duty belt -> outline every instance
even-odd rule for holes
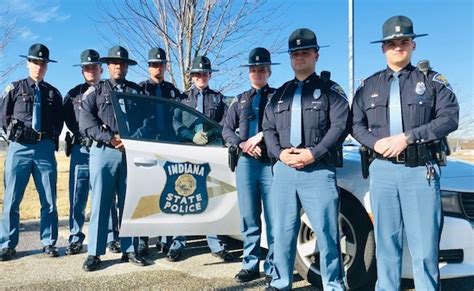
[[[405,166],[410,167],[424,166],[428,163],[434,161],[439,163],[441,161],[437,157],[439,150],[431,144],[419,144],[415,145],[409,145],[401,154],[396,157],[386,158],[379,154],[375,152],[375,156],[377,159],[386,160],[396,164],[405,164]]]
[[[55,138],[51,133],[47,132],[38,132],[33,129],[30,127],[21,127],[23,128],[19,128],[15,129],[15,132],[12,132],[10,140],[15,142],[31,144],[35,144],[41,141],[48,138],[52,139],[56,139]]]
[[[78,144],[82,146],[85,146],[89,147],[93,144],[93,140],[87,137],[78,136],[77,138],[75,135],[74,140],[74,144]]]
[[[375,156],[377,159],[389,161],[396,164],[405,164],[405,152],[403,152],[398,155],[399,156],[393,157],[382,157],[384,156],[378,153],[375,153]]]
[[[93,140],[92,143],[93,146],[97,147],[101,147],[103,146],[115,149],[115,147],[111,144],[105,143],[101,141],[97,141]]]

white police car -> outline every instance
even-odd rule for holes
[[[221,127],[198,112],[168,99],[123,94],[119,92],[112,98],[121,136],[125,144],[128,168],[127,191],[121,234],[127,236],[190,235],[218,234],[240,236],[240,223],[235,180],[235,174],[228,168],[228,152],[223,143],[220,133]],[[342,199],[340,216],[341,244],[348,284],[352,288],[364,286],[374,282],[376,274],[375,265],[375,247],[367,180],[362,179],[358,145],[346,144],[344,151],[344,167],[337,171],[337,179]],[[474,165],[450,159],[447,166],[442,168],[442,198],[444,214],[444,225],[440,246],[440,266],[442,278],[454,278],[474,275]],[[318,259],[317,239],[304,213],[302,213],[302,224],[298,237],[296,268],[300,275],[313,284],[320,284],[320,275]],[[195,118],[197,123],[202,123],[208,134],[209,143],[203,147],[186,140],[179,123],[173,122],[173,117],[184,116],[189,120]],[[412,278],[409,250],[405,248],[403,264],[403,278]],[[131,108],[140,108],[140,112],[126,111],[124,104],[135,104]],[[157,119],[154,115],[167,117]]]

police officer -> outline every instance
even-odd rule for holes
[[[85,235],[82,231],[85,219],[85,211],[89,189],[89,153],[92,140],[80,134],[79,129],[79,118],[81,109],[82,95],[89,87],[99,82],[102,71],[101,63],[99,61],[99,53],[92,49],[87,49],[82,52],[80,57],[81,61],[80,65],[74,66],[81,66],[83,75],[85,82],[76,86],[67,93],[64,99],[64,119],[68,128],[73,134],[72,139],[68,134],[66,140],[67,155],[70,155],[69,180],[69,199],[70,203],[69,224],[70,232],[69,241],[69,245],[66,250],[66,254],[71,255],[80,253]],[[115,202],[111,209],[111,215],[109,221],[109,230],[108,241],[109,249],[113,252],[120,252],[120,247],[118,243],[118,217]]]
[[[270,288],[285,289],[291,288],[296,248],[296,239],[300,224],[301,206],[303,208],[318,239],[322,282],[325,290],[344,290],[344,275],[340,252],[338,226],[339,196],[336,184],[336,153],[347,133],[347,125],[349,118],[349,107],[347,99],[341,87],[332,81],[323,81],[315,72],[315,65],[319,57],[319,48],[316,36],[313,31],[304,28],[294,31],[289,38],[289,50],[292,68],[296,77],[282,85],[277,91],[266,108],[263,122],[264,138],[270,155],[278,159],[274,167],[274,177],[271,194],[275,200],[274,245],[275,252],[274,256],[275,272]]]
[[[454,93],[447,80],[439,73],[414,67],[411,63],[412,54],[416,47],[414,38],[427,35],[414,33],[412,20],[405,16],[393,16],[386,20],[382,27],[383,39],[372,43],[382,43],[382,50],[386,57],[387,68],[376,73],[366,79],[356,92],[353,103],[353,136],[362,144],[374,150],[376,159],[370,164],[370,184],[371,204],[374,214],[378,281],[377,279],[376,290],[396,290],[400,289],[403,242],[404,231],[410,249],[415,286],[417,290],[440,290],[439,279],[438,256],[442,219],[440,196],[439,171],[435,155],[439,154],[436,149],[435,144],[457,128],[458,124],[459,107]]]
[[[89,235],[88,256],[83,265],[84,271],[93,271],[99,268],[101,262],[99,256],[105,254],[108,220],[114,197],[117,196],[120,221],[123,213],[126,187],[126,162],[124,145],[119,135],[111,99],[111,92],[142,93],[142,89],[139,85],[125,79],[129,65],[137,65],[136,61],[129,59],[127,50],[119,45],[110,49],[107,57],[103,57],[98,60],[107,63],[110,79],[101,81],[87,90],[84,94],[82,100],[82,110],[80,116],[80,129],[85,135],[94,140],[90,153],[91,199],[91,215],[89,229]],[[128,261],[141,267],[150,263],[137,253],[138,239],[127,237],[121,237],[120,241],[123,261]]]
[[[44,44],[33,44],[29,49],[28,56],[20,55],[27,58],[27,65],[29,72],[29,77],[8,85],[3,93],[0,117],[0,125],[7,134],[10,143],[6,157],[4,175],[5,187],[2,218],[0,224],[0,260],[5,261],[10,259],[14,256],[19,236],[19,207],[31,174],[39,194],[41,207],[40,235],[44,253],[51,257],[57,257],[58,253],[55,246],[58,234],[58,218],[56,204],[57,165],[54,153],[58,146],[58,138],[61,132],[63,124],[62,103],[62,96],[56,88],[44,81],[49,62],[57,62],[49,58],[49,50]]]
[[[262,202],[265,217],[268,247],[268,251],[264,266],[265,275],[270,281],[273,271],[273,233],[272,229],[273,217],[273,198],[270,194],[272,179],[271,163],[266,151],[265,144],[263,140],[262,122],[264,110],[268,101],[275,92],[274,88],[269,87],[268,80],[271,74],[271,65],[277,65],[271,62],[270,52],[263,47],[253,48],[249,55],[248,64],[242,66],[249,68],[249,77],[251,84],[251,89],[238,95],[226,114],[222,135],[228,145],[239,147],[242,153],[238,161],[236,173],[239,207],[242,220],[241,227],[244,242],[243,251],[242,269],[234,276],[237,282],[247,282],[259,278],[261,224]]]
[[[184,92],[185,96],[181,99],[181,103],[195,109],[217,122],[223,123],[223,119],[227,110],[227,106],[224,102],[224,96],[220,93],[209,88],[209,82],[211,78],[212,72],[218,71],[212,69],[210,60],[205,56],[196,56],[193,60],[190,72],[193,84],[190,89]],[[207,144],[211,133],[205,130],[204,125],[197,123],[194,117],[185,115],[185,113],[177,114],[175,113],[173,117],[173,126],[176,133],[180,137],[185,141],[191,141],[196,144],[201,145]],[[233,257],[226,249],[225,245],[217,235],[208,235],[207,238],[208,245],[213,255],[221,259],[226,262],[232,261]]]
[[[181,92],[171,83],[164,80],[166,71],[167,62],[166,53],[162,48],[157,47],[149,50],[148,57],[148,70],[150,77],[149,79],[140,83],[146,95],[151,96],[155,96],[178,100],[181,98]],[[168,236],[159,239],[157,243],[157,248],[165,253],[168,261],[178,261],[182,253],[186,246],[186,241],[184,236]],[[157,124],[162,127],[159,129],[162,137],[166,139],[163,135],[164,134],[168,136],[173,134],[171,120],[172,120],[171,113],[161,108],[156,109],[160,110],[159,114],[155,114],[156,118],[161,118]],[[148,253],[148,237],[140,237],[139,252],[143,255]]]

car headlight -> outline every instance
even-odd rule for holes
[[[441,199],[443,212],[448,213],[461,215],[463,214],[461,205],[459,192],[442,190],[441,193]]]

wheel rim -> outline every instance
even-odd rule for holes
[[[306,266],[313,272],[320,275],[319,260],[319,250],[315,248],[317,240],[316,235],[313,230],[305,213],[301,218],[301,228],[299,234],[297,245],[297,252]],[[347,271],[353,263],[355,259],[357,248],[357,242],[354,228],[347,218],[341,214],[339,216],[339,224],[340,244],[344,266]]]

